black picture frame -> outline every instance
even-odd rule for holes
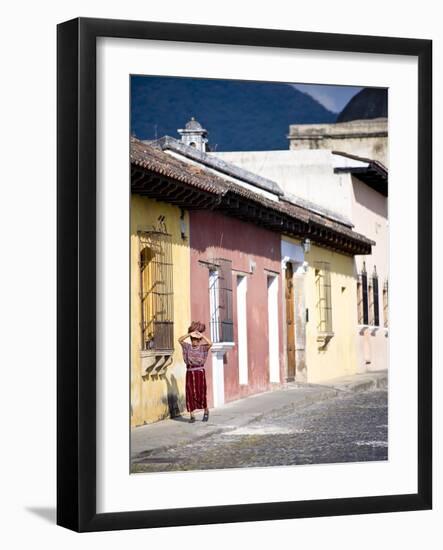
[[[57,232],[57,334],[57,524],[78,532],[313,517],[431,509],[432,502],[432,178],[432,40],[368,36],[151,22],[79,18],[58,25],[57,130]],[[288,48],[416,56],[418,60],[418,336],[418,488],[417,493],[366,497],[234,505],[158,510],[147,510],[106,513],[96,513],[96,250],[96,41],[97,37],[107,37]]]

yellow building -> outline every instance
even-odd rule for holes
[[[185,398],[185,370],[180,347],[177,342],[178,337],[187,332],[190,316],[190,257],[188,240],[186,234],[189,223],[187,213],[173,205],[157,201],[133,193],[131,200],[131,404],[131,426],[137,426],[163,419],[184,410]]]
[[[357,318],[357,298],[353,256],[311,243],[307,246],[301,241],[285,236],[282,239],[282,265],[285,281],[285,295],[282,307],[285,321],[285,354],[287,379],[311,383],[315,383],[358,372],[357,351],[354,335]]]
[[[357,304],[356,281],[354,273],[354,257],[345,255],[316,246],[311,246],[311,250],[306,256],[308,260],[308,267],[306,285],[306,299],[309,309],[312,313],[306,326],[308,381],[314,383],[345,375],[356,374],[358,365],[356,344],[354,335],[357,318]]]

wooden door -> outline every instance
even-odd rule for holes
[[[286,280],[285,281],[286,316],[286,339],[287,361],[287,379],[291,380],[295,379],[296,366],[295,359],[295,328],[294,305],[293,278],[293,268],[291,263],[287,263],[285,273]]]

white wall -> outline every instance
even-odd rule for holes
[[[292,29],[296,30],[434,38],[435,98],[443,97],[443,40],[438,3],[428,0],[409,4],[399,18],[398,4],[374,0],[363,18],[350,0],[296,4],[278,0],[253,6],[233,0],[211,5],[205,0],[185,3],[172,0],[168,4],[110,0],[51,2],[27,2],[4,5],[2,34],[1,147],[4,160],[1,165],[2,197],[0,204],[0,229],[3,265],[0,289],[2,300],[0,362],[2,369],[2,397],[0,401],[2,445],[0,472],[2,532],[1,538],[7,548],[13,550],[36,544],[51,549],[91,549],[104,545],[110,550],[131,544],[144,547],[185,546],[199,538],[214,550],[248,545],[263,550],[292,541],[299,545],[321,548],[372,550],[376,547],[411,549],[419,547],[437,549],[441,546],[442,496],[441,474],[436,475],[435,511],[222,525],[77,535],[54,526],[55,483],[55,26],[57,22],[81,15],[85,16]],[[33,309],[39,320],[24,334],[23,315],[28,299],[29,270],[23,269],[23,248],[16,243],[26,246],[27,265],[32,267],[37,292],[33,292]],[[441,347],[435,344],[435,384],[441,396],[443,377],[438,366],[442,364]],[[435,422],[435,465],[443,461],[441,424]],[[434,208],[436,213],[442,206],[442,186],[435,186]],[[441,248],[435,243],[435,273],[442,273]],[[436,128],[443,122],[443,103],[435,103]],[[434,297],[435,311],[442,309],[441,287],[436,287]],[[434,177],[437,183],[443,179],[443,165],[437,162]],[[442,133],[435,133],[435,152],[443,150]],[[434,334],[442,334],[441,321],[435,317]],[[441,418],[442,401],[435,399],[435,409]],[[442,220],[436,216],[435,225],[441,235]],[[20,379],[20,392],[13,391]]]
[[[280,383],[279,345],[278,314],[279,307],[278,284],[278,276],[274,276],[268,275],[268,337],[269,359],[269,378],[271,383]]]
[[[231,162],[261,176],[276,182],[285,191],[336,213],[349,220],[351,219],[351,195],[352,191],[349,179],[335,176],[333,172],[334,157],[329,151],[321,150],[288,150],[277,151],[231,152],[213,153],[227,162]]]
[[[244,385],[248,385],[248,348],[247,325],[248,320],[247,317],[247,275],[237,275],[236,280],[237,290],[236,288],[237,304],[237,321],[238,343],[238,360],[239,384]]]

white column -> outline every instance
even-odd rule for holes
[[[212,357],[212,375],[213,397],[214,408],[224,404],[225,400],[224,387],[224,355],[235,346],[233,342],[225,342],[223,343],[214,343],[211,349]]]
[[[269,275],[268,278],[268,328],[269,350],[269,375],[271,383],[280,383],[279,351],[279,338],[278,299],[278,277]]]
[[[299,382],[307,382],[306,342],[306,316],[305,293],[305,278],[308,268],[308,262],[305,261],[296,267],[294,275],[294,289],[295,307],[294,311],[295,315],[296,339],[296,377]]]
[[[238,343],[239,382],[239,384],[248,385],[248,354],[247,331],[247,277],[238,275],[237,278],[237,321]]]

